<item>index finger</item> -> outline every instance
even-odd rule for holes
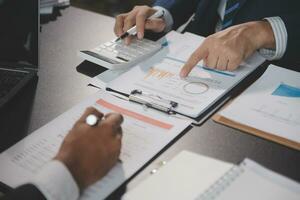
[[[184,78],[185,77],[189,74],[194,67],[198,64],[198,62],[205,58],[207,56],[206,47],[201,45],[197,50],[193,52],[193,53],[189,58],[188,60],[183,67],[180,72],[180,76]]]

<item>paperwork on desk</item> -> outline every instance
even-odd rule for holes
[[[106,85],[109,88],[129,95],[132,90],[137,89],[149,94],[159,96],[164,99],[175,101],[179,104],[175,109],[176,112],[194,118],[196,118],[217,101],[260,65],[265,60],[257,53],[235,71],[234,72],[220,71],[203,68],[201,62],[195,67],[187,78],[183,79],[179,78],[179,73],[182,67],[193,51],[203,42],[204,38],[190,33],[180,34],[176,32],[171,32],[162,41],[165,47],[152,57],[127,71]]]
[[[180,68],[186,62],[195,49],[196,50],[205,38],[188,32],[182,34],[175,31],[171,31],[164,37],[157,41],[161,43],[164,48],[156,54],[160,54],[162,58],[164,57],[168,58],[175,59],[180,63]],[[98,88],[105,89],[108,83],[114,80],[124,73],[130,70],[130,67],[125,69],[111,70],[106,70],[106,71],[91,79],[90,83]],[[263,63],[265,59],[260,56],[257,52],[256,54],[247,60],[246,62],[242,63],[242,65],[247,67],[254,68],[258,66]],[[226,71],[218,71],[214,71],[214,72],[234,77],[235,73]],[[201,62],[198,64],[200,65],[203,63]],[[139,64],[143,66],[143,63]],[[205,71],[209,72],[208,70]],[[136,66],[131,66],[134,67]]]
[[[160,168],[154,175],[151,175],[134,188],[125,194],[123,200],[154,200],[158,199],[187,200],[234,200],[232,199],[247,200],[298,200],[300,195],[300,184],[268,169],[246,158],[240,165],[235,165],[186,151],[182,151],[168,163]]]
[[[4,152],[0,154],[0,181],[7,184],[12,187],[15,187],[30,180],[39,169],[52,158],[55,156],[64,138],[73,125],[79,118],[87,107],[92,106],[104,113],[113,112],[118,112],[124,115],[122,146],[120,159],[123,161],[117,164],[103,179],[86,189],[82,194],[81,199],[92,200],[97,200],[105,198],[144,165],[190,124],[191,122],[152,110],[145,111],[140,105],[125,101],[104,93],[98,93],[86,100],[34,132]]]
[[[292,146],[300,151],[300,73],[272,65],[270,65],[264,74],[251,86],[236,99],[226,108],[220,113],[220,116],[239,124],[254,128],[265,133],[261,135],[258,133],[256,134],[284,144],[284,140],[289,140],[296,144]],[[281,139],[274,138],[269,136],[270,134],[276,137],[280,137]]]

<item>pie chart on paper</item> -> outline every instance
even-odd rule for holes
[[[183,89],[186,93],[191,94],[202,94],[208,91],[209,87],[208,85],[202,82],[193,82],[189,83],[186,83],[188,84],[184,85]]]

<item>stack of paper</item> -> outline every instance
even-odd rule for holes
[[[296,72],[272,65],[270,65],[267,70],[259,80],[258,80],[231,104],[220,113],[220,117],[215,117],[215,120],[219,122],[245,131],[259,136],[300,150],[300,137],[299,133],[300,127],[300,114],[299,110],[300,106],[300,73]]]

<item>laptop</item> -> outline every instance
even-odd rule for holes
[[[39,0],[0,0],[0,109],[8,102],[37,75],[39,60],[39,44],[38,40],[39,32]]]

